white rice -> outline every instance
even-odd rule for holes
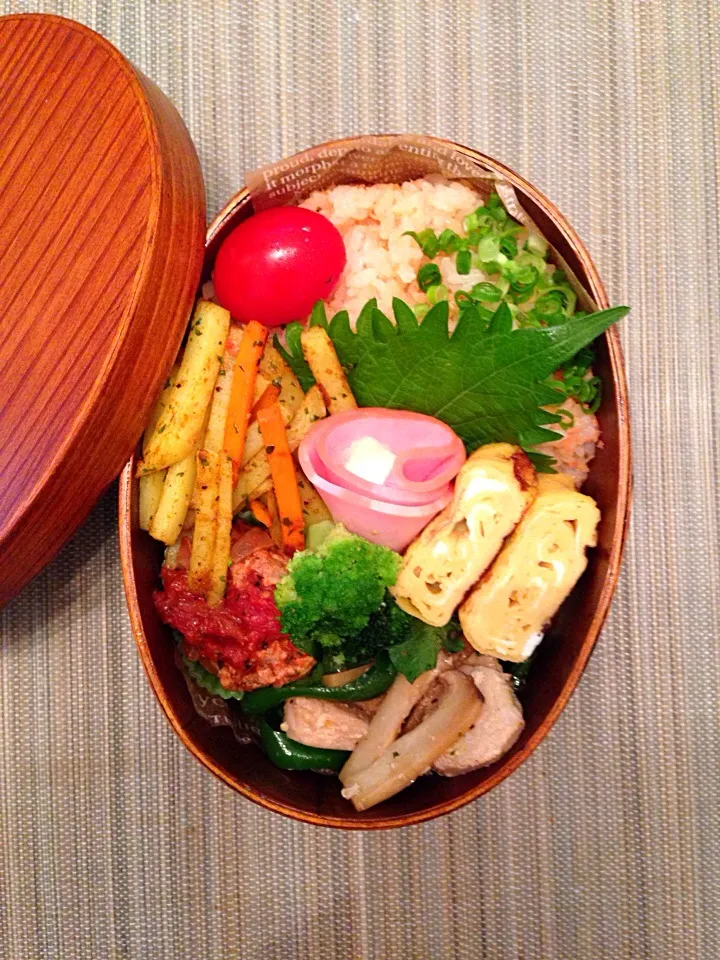
[[[543,444],[538,447],[538,452],[552,456],[555,460],[555,469],[559,472],[571,476],[577,488],[581,487],[587,478],[590,462],[594,457],[597,446],[600,442],[600,433],[598,421],[595,415],[585,410],[576,400],[570,398],[562,403],[562,409],[572,416],[574,422],[568,427],[562,428],[552,423],[548,428],[563,435],[561,439]]]
[[[438,233],[447,228],[463,234],[463,219],[483,203],[483,196],[464,183],[433,177],[398,184],[358,185],[340,185],[326,191],[315,191],[301,205],[327,216],[340,231],[345,242],[347,263],[337,288],[327,303],[330,313],[347,308],[353,321],[368,299],[375,297],[381,310],[390,314],[394,296],[412,305],[426,300],[416,281],[417,270],[426,260],[416,240],[403,234],[407,231],[419,232],[429,227]],[[441,255],[435,260],[451,293],[487,279],[482,270],[460,277],[454,269],[454,256]]]

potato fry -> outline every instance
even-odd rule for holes
[[[332,517],[330,512],[322,499],[300,468],[296,466],[298,488],[300,492],[303,516],[306,528],[322,521],[332,521]]]
[[[176,542],[183,529],[193,528],[195,512],[190,510],[196,477],[196,454],[203,444],[210,415],[210,407],[208,407],[200,435],[193,451],[179,462],[162,471],[165,478],[161,497],[149,529],[151,536],[169,545]]]
[[[211,451],[199,450],[196,457],[196,478],[193,499],[196,512],[188,577],[188,584],[192,590],[198,593],[206,594],[211,586],[218,521],[219,491],[221,454]]]
[[[267,492],[273,489],[272,480],[271,476],[269,474],[265,480],[261,483],[253,490],[252,497],[248,499],[248,506],[251,501],[260,500]],[[234,512],[236,512],[238,508],[234,507]]]
[[[288,367],[281,355],[269,340],[266,345],[258,367],[258,376],[265,379],[269,385],[269,383],[280,378],[286,371]]]
[[[261,489],[266,483],[270,477],[270,469],[268,460],[264,450],[260,450],[240,471],[233,493],[233,507],[236,511],[249,499],[258,499],[261,495]]]
[[[328,411],[333,414],[358,407],[350,388],[330,337],[322,327],[314,326],[304,330],[301,335],[301,344],[304,356],[322,393]]]
[[[139,523],[140,529],[149,530],[161,499],[166,470],[162,470],[140,477],[139,482]]]
[[[269,530],[270,535],[274,543],[278,546],[282,546],[282,529],[277,501],[273,490],[271,488],[261,499],[265,505],[270,516],[271,522]]]
[[[140,477],[139,483],[139,527],[148,532],[160,502],[166,471],[162,470]],[[143,434],[143,453],[145,453],[160,416],[167,405],[179,367],[175,364],[163,388]]]
[[[143,437],[143,455],[146,451],[150,440],[160,417],[167,405],[176,379],[180,364],[176,363],[173,367],[169,376],[167,379],[145,429]]]
[[[150,535],[168,545],[175,543],[181,533],[194,489],[196,474],[196,454],[192,453],[178,463],[170,466],[167,470],[159,502],[149,529]],[[152,474],[148,477],[141,477],[139,482],[150,479],[161,474]]]
[[[204,444],[205,449],[215,452],[221,452],[223,448],[226,424],[232,389],[235,362],[235,358],[225,350],[213,392]]]
[[[226,454],[221,454],[220,459],[217,510],[217,525],[210,588],[208,592],[207,601],[210,606],[217,606],[225,595],[230,559],[232,520],[233,522],[232,506],[233,468],[232,459]]]
[[[161,413],[142,460],[138,465],[137,475],[146,474],[178,462],[191,452],[200,435],[224,350],[230,319],[229,313],[218,305],[201,300],[197,304],[180,367],[167,404]]]
[[[284,424],[288,425],[301,405],[304,395],[296,376],[290,368],[279,358],[285,368],[279,378],[280,393],[278,399],[282,412]],[[248,427],[242,460],[242,466],[249,462],[263,447],[263,443],[257,421],[253,421]]]
[[[317,386],[312,386],[305,396],[301,405],[287,427],[287,437],[290,450],[294,452],[310,429],[314,422],[325,417],[327,411],[320,390]],[[235,510],[249,498],[256,499],[264,492],[262,488],[270,476],[270,469],[265,449],[261,449],[240,471],[233,496],[233,506]]]
[[[264,376],[258,371],[256,376],[253,400],[253,408],[267,388],[271,385],[271,381]]]

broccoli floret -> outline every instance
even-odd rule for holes
[[[299,648],[307,652],[316,653],[318,645],[338,653],[350,638],[357,638],[368,624],[371,616],[383,602],[387,588],[395,583],[399,570],[401,559],[397,553],[348,532],[341,524],[336,524],[317,549],[298,552],[289,563],[287,574],[275,589],[275,601],[280,611],[282,628]]]
[[[349,668],[373,660],[379,651],[387,649],[393,666],[412,682],[422,673],[435,665],[441,647],[451,653],[459,652],[466,646],[458,623],[454,621],[443,627],[433,627],[407,613],[398,606],[390,594],[386,593],[385,598],[380,606],[371,616],[368,624],[356,637],[343,640],[341,648],[327,649],[323,663],[324,668],[330,672]]]
[[[377,610],[372,613],[367,626],[354,637],[345,638],[340,649],[327,649],[323,662],[325,669],[330,672],[348,669],[361,664],[367,663],[375,657],[379,651],[404,641],[409,633],[414,618],[399,607],[388,592]]]

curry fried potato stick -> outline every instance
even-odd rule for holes
[[[233,467],[232,460],[228,454],[220,454],[217,511],[217,523],[210,586],[207,598],[209,606],[216,606],[221,602],[225,594],[230,562],[232,519],[232,481]]]
[[[200,450],[196,456],[196,476],[193,500],[196,513],[188,575],[188,584],[195,593],[206,595],[211,587],[218,522],[221,454],[212,451]]]
[[[301,345],[304,356],[321,391],[329,413],[333,414],[357,408],[357,404],[351,390],[333,344],[327,332],[321,326],[313,326],[304,330],[301,335]]]
[[[137,471],[141,475],[165,468],[181,460],[192,452],[200,434],[221,363],[230,322],[230,313],[216,304],[200,300],[197,305],[191,324],[181,363],[166,405],[160,415]]]

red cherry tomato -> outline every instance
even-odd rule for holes
[[[317,300],[327,298],[335,288],[346,261],[344,242],[337,228],[325,216],[300,207],[277,207],[255,214],[239,225],[223,242],[216,257],[213,279],[217,298],[236,320],[243,322],[254,320],[271,327],[307,318]]]

